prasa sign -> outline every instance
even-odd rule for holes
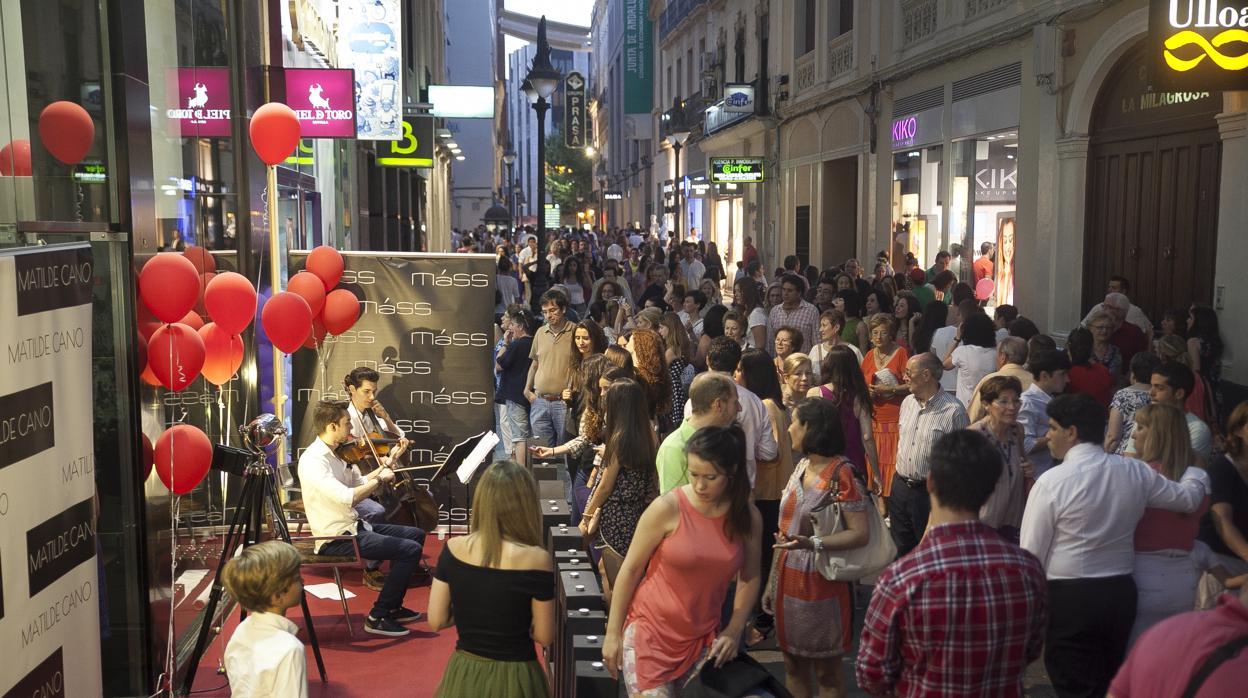
[[[1248,0],[1151,0],[1149,40],[1157,86],[1175,90],[1248,90]]]

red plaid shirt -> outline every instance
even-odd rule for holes
[[[867,612],[856,664],[857,684],[872,694],[894,694],[898,696],[1023,696],[1022,678],[1027,665],[1041,656],[1046,624],[1046,575],[1037,558],[1001,537],[987,525],[977,521],[931,527],[922,543],[910,554],[892,564],[880,576]]]

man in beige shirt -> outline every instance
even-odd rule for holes
[[[562,392],[571,386],[575,373],[572,365],[575,349],[572,342],[574,325],[566,319],[567,299],[561,290],[551,289],[542,296],[540,306],[546,321],[534,336],[530,353],[531,362],[524,393],[530,404],[530,425],[532,438],[539,443],[551,446],[557,445],[563,434],[567,407],[562,398]]]
[[[1028,350],[1027,342],[1021,338],[1012,336],[1002,339],[997,345],[997,371],[986,375],[976,386],[967,411],[969,419],[973,423],[983,418],[987,412],[980,399],[980,390],[988,379],[998,376],[1010,376],[1018,379],[1022,385],[1022,389],[1026,391],[1034,382],[1033,375],[1024,366],[1027,360]]]

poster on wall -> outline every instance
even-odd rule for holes
[[[338,336],[327,336],[319,353],[303,349],[292,356],[292,450],[296,459],[315,437],[310,417],[315,404],[321,399],[348,400],[343,378],[355,367],[368,367],[380,373],[377,398],[411,441],[411,465],[441,466],[456,443],[494,427],[493,322],[496,271],[494,255],[482,254],[437,255],[414,253],[379,256],[347,253],[341,285],[361,299],[359,321],[349,330]],[[469,502],[466,489],[456,482],[432,490],[440,506],[440,523],[455,526],[466,525]],[[292,274],[304,267],[307,252],[291,252],[290,269]],[[436,467],[415,471],[417,485],[427,485]]]
[[[995,305],[1013,304],[1015,258],[1015,236],[1016,214],[1014,210],[998,213],[996,219],[996,263],[995,267],[996,275]]]
[[[0,696],[89,696],[101,694],[100,631],[96,494],[94,478],[91,363],[93,262],[88,244],[72,244],[0,253],[0,326],[4,326],[4,363],[0,375],[0,658]]]
[[[361,140],[399,140],[402,136],[402,83],[400,78],[401,66],[401,19],[398,0],[341,0],[338,12],[338,64],[354,68],[357,138]]]

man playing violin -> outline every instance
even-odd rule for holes
[[[413,572],[420,568],[425,532],[415,527],[381,523],[370,523],[361,519],[354,507],[383,487],[390,486],[396,476],[391,469],[395,456],[388,454],[380,459],[379,468],[364,476],[338,456],[336,449],[352,440],[348,404],[343,402],[320,401],[314,409],[312,417],[318,436],[300,457],[298,468],[307,519],[314,536],[356,536],[362,558],[373,560],[391,560],[390,571],[366,620],[365,629],[368,633],[397,637],[410,633],[402,624],[423,620],[424,614],[401,607]],[[355,548],[350,540],[318,541],[316,552],[331,555],[351,555]]]

